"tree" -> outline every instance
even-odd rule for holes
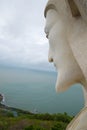
[[[67,125],[67,124],[62,122],[58,122],[58,123],[54,125],[51,129],[52,130],[65,130],[65,129]]]

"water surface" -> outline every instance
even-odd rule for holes
[[[60,113],[66,112],[69,114],[74,115],[80,111],[80,110],[83,106],[83,95],[81,85],[77,84],[78,85],[75,85],[65,92],[61,93],[56,93],[55,88],[56,77],[56,73],[54,72],[38,71],[25,69],[1,68],[0,69],[0,93],[3,93],[5,96],[5,103],[10,106],[26,110],[33,112],[36,111],[43,113],[49,112],[50,113]]]

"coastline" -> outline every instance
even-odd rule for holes
[[[3,94],[0,94],[0,103],[2,103],[4,99],[4,98]]]
[[[55,129],[55,125],[58,129],[60,127],[61,129],[59,130],[64,130],[66,127],[70,122],[73,118],[73,117],[68,115],[66,112],[62,113],[58,113],[54,114],[46,113],[42,114],[44,113],[37,113],[36,109],[34,113],[32,112],[27,111],[20,109],[8,106],[6,104],[2,104],[2,102],[4,97],[1,93],[0,96],[1,94],[0,107],[0,121],[4,120],[3,121],[2,123],[3,123],[1,127],[0,125],[0,129],[2,126],[4,130],[5,129],[9,130],[11,127],[11,130],[12,130],[16,127],[18,126],[18,129],[21,130],[22,130],[20,124],[20,123],[24,124],[22,125],[23,129],[26,128],[30,128],[30,130],[32,125],[32,128],[35,128],[36,126],[39,128],[44,128],[46,129],[44,130],[49,130],[54,127]],[[44,125],[41,124],[45,124],[45,128],[44,126]],[[4,122],[6,122],[6,126],[5,124]],[[37,126],[37,122],[38,122],[38,126]],[[29,123],[32,122],[32,124]],[[15,124],[14,122],[15,119]],[[50,126],[49,124],[50,121]]]
[[[25,114],[30,114],[30,115],[34,114],[34,113],[24,110],[17,108],[11,107],[5,104],[5,98],[4,94],[1,94],[0,92],[0,109],[6,111],[12,112],[15,118],[16,117],[18,116],[18,113]]]
[[[19,108],[11,107],[11,106],[9,106],[5,103],[5,97],[4,94],[0,94],[0,109],[8,112],[9,111],[9,112],[12,112],[14,117],[16,117],[19,116],[20,114],[25,114],[26,115],[26,114],[29,114],[29,115],[38,115],[38,114],[42,114],[43,115],[47,113],[40,113],[35,109],[35,111],[32,111],[32,112],[27,110],[24,110]],[[65,115],[66,112],[62,113],[60,113]],[[54,115],[59,113],[51,114],[51,115]],[[49,111],[48,113],[50,115]],[[66,114],[67,115],[70,116],[70,115]],[[72,117],[72,116],[71,117]]]

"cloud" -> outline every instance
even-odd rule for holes
[[[48,62],[47,60],[48,46],[47,42],[48,42],[45,37],[44,30],[45,19],[44,18],[44,8],[47,1],[42,0],[39,2],[36,0],[28,1],[30,0],[0,0],[0,63],[11,64],[11,65],[26,66],[34,65],[39,64],[37,65],[44,63],[44,64]]]

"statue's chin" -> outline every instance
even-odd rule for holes
[[[69,87],[70,89],[70,86],[76,83],[77,83],[76,80],[77,76],[76,78],[76,75],[71,74],[73,73],[68,74],[70,73],[68,72],[63,73],[65,72],[61,73],[58,73],[56,84],[56,91],[58,92],[62,92],[68,89]]]
[[[71,85],[70,83],[64,80],[62,80],[62,78],[57,77],[56,86],[56,92],[62,92],[68,89]]]

